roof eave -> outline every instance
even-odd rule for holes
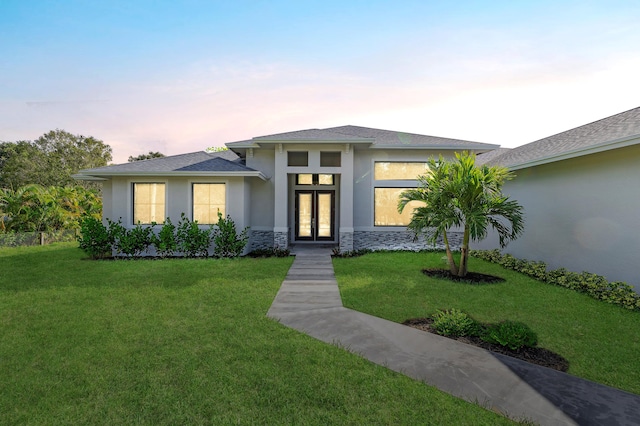
[[[505,166],[511,170],[517,170],[542,165],[555,162],[574,158],[606,151],[625,147],[640,144],[640,134],[633,135],[610,141],[605,142],[585,148],[582,148],[566,152],[541,158],[531,161],[520,163],[513,165]]]
[[[374,143],[374,139],[370,138],[365,138],[343,139],[339,140],[329,139],[309,139],[300,138],[296,139],[281,140],[275,139],[261,139],[257,141],[258,144],[251,147],[260,147],[262,143],[275,144],[303,144],[307,143],[322,144],[370,144]]]
[[[481,146],[465,146],[443,145],[381,145],[377,144],[370,147],[373,149],[414,149],[437,150],[457,150],[459,151],[464,150],[481,151],[485,152],[500,148],[500,145],[494,144],[488,144]]]
[[[95,174],[78,174],[71,176],[77,180],[100,181],[106,181],[110,177],[120,177],[125,176],[140,177],[155,176],[208,177],[257,177],[264,181],[270,180],[262,172],[258,171],[171,171],[169,172],[113,172],[106,174],[101,173]]]

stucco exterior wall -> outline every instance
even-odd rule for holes
[[[353,222],[355,231],[397,231],[405,227],[374,227],[374,186],[397,187],[407,187],[407,182],[416,183],[409,181],[385,181],[376,183],[374,179],[374,163],[378,161],[405,162],[427,161],[431,157],[437,158],[441,154],[446,160],[454,157],[453,151],[395,150],[356,149],[354,157],[354,205]]]
[[[249,208],[249,189],[244,177],[146,177],[115,177],[103,185],[103,218],[117,221],[120,217],[124,226],[133,228],[133,202],[132,187],[133,183],[153,182],[165,183],[165,214],[175,225],[180,219],[181,213],[185,213],[192,220],[192,183],[226,183],[226,214],[231,216],[236,224],[237,229],[241,230],[248,225],[245,213]]]
[[[551,269],[563,267],[576,272],[587,271],[605,276],[609,281],[625,281],[640,291],[640,228],[637,224],[640,213],[640,144],[515,171],[517,177],[505,185],[503,192],[523,205],[526,219],[524,234],[517,240],[510,243],[504,251],[520,258],[545,261]],[[493,236],[482,242],[474,244],[474,248],[498,248],[497,239]]]
[[[265,181],[253,178],[248,180],[251,200],[251,207],[249,217],[249,222],[253,230],[266,231],[273,232],[274,222],[274,181],[273,177],[275,173],[274,150],[270,149],[254,149],[251,155],[247,155],[246,162],[246,166],[260,171],[269,179]]]

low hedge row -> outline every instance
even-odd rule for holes
[[[178,224],[174,225],[168,217],[162,225],[154,223],[149,226],[138,224],[130,229],[123,226],[121,219],[116,222],[107,219],[106,227],[100,220],[90,217],[85,218],[81,224],[80,235],[77,239],[81,249],[94,259],[99,259],[115,255],[119,257],[137,258],[155,248],[155,255],[159,257],[172,257],[177,255],[187,257],[208,257],[210,248],[213,242],[213,256],[220,258],[236,257],[242,254],[248,241],[247,228],[238,233],[234,222],[229,216],[225,218],[218,212],[218,224],[202,229],[196,221],[190,221],[183,212]],[[160,226],[159,231],[155,231],[156,226]]]
[[[547,266],[544,262],[519,259],[509,254],[504,254],[497,250],[471,250],[470,254],[475,257],[498,264],[550,284],[556,285],[585,293],[594,298],[618,305],[631,310],[640,310],[640,295],[634,291],[633,287],[624,282],[609,282],[605,277],[588,272],[575,273],[564,268],[547,271]]]

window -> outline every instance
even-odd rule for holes
[[[296,181],[297,185],[334,185],[334,175],[330,174],[298,174]]]
[[[307,167],[308,165],[308,152],[303,152],[289,151],[287,152],[288,160],[288,166],[292,166]]]
[[[413,211],[417,207],[424,204],[417,201],[411,201],[406,205],[402,214],[398,213],[397,207],[401,192],[411,188],[374,188],[374,226],[406,226],[410,223]]]
[[[428,172],[428,165],[424,162],[375,162],[374,169],[374,180],[416,180],[419,175],[422,175]]]
[[[320,167],[341,167],[341,152],[328,152],[320,151]]]
[[[163,223],[165,219],[165,183],[133,183],[133,224],[151,224],[152,222]]]
[[[193,221],[196,221],[200,224],[218,224],[218,211],[225,217],[226,215],[225,211],[226,201],[226,187],[224,183],[193,183]]]

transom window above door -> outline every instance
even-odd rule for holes
[[[296,185],[334,185],[334,174],[296,174]]]

